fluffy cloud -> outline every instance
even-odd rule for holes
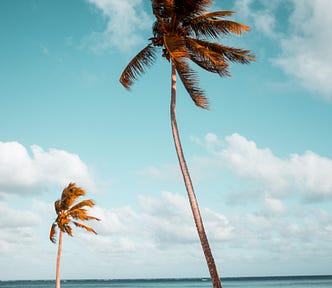
[[[302,85],[323,95],[327,100],[332,101],[332,84],[330,78],[332,71],[332,38],[325,36],[330,34],[330,28],[332,24],[332,19],[329,12],[332,10],[332,2],[329,0],[315,0],[293,1],[294,9],[289,21],[291,28],[289,35],[285,35],[281,40],[282,54],[275,61],[285,72],[299,79]]]
[[[285,158],[280,158],[274,155],[270,149],[257,147],[256,143],[247,139],[239,134],[234,134],[225,138],[224,147],[214,145],[223,141],[217,138],[216,135],[207,135],[204,140],[207,148],[215,157],[211,160],[215,165],[219,162],[241,177],[254,180],[261,184],[268,191],[275,196],[283,196],[291,192],[296,192],[300,195],[305,198],[320,200],[332,198],[332,160],[321,156],[311,151],[307,151],[302,155],[296,154],[292,154]]]
[[[40,224],[41,220],[32,212],[27,210],[25,211],[13,209],[6,204],[0,202],[0,231],[1,229],[0,238],[0,254],[9,253],[16,253],[19,251],[21,252],[25,250],[27,245],[29,246],[33,244],[36,237],[34,230],[36,226]]]
[[[278,36],[275,30],[276,26],[276,19],[274,15],[274,12],[282,2],[285,2],[285,0],[279,1],[273,1],[268,2],[261,0],[244,0],[242,1],[236,1],[235,4],[234,11],[237,11],[241,16],[241,22],[245,20],[248,21],[254,26],[255,30],[260,32],[269,37],[274,37]],[[257,9],[257,7],[253,8],[253,6],[259,4],[261,9]]]
[[[92,189],[94,182],[85,163],[80,159],[78,155],[61,150],[55,149],[49,149],[49,151],[45,151],[40,147],[36,145],[31,146],[31,156],[24,146],[17,142],[0,142],[0,194],[12,193],[17,194],[38,193],[45,189],[48,185],[53,184],[61,187],[66,185],[71,181],[76,182],[88,189]]]
[[[263,196],[267,193],[273,197],[285,197],[292,193],[297,195],[306,200],[323,200],[332,198],[332,159],[323,157],[312,151],[307,151],[301,155],[296,153],[291,154],[284,158],[278,157],[268,148],[259,148],[255,142],[247,139],[243,136],[235,133],[223,139],[212,133],[208,133],[203,139],[192,137],[193,142],[204,147],[210,155],[207,157],[194,157],[188,160],[192,177],[197,182],[207,179],[220,178],[226,171],[241,178],[244,184],[247,188],[245,192],[247,198],[250,189],[247,184],[255,182],[260,191],[264,191]],[[168,173],[170,172],[164,167],[153,167],[153,173],[145,173],[144,176],[156,177],[160,180],[169,181],[177,176],[178,180],[181,175]]]
[[[107,26],[104,32],[95,32],[84,41],[96,52],[100,52],[114,47],[122,51],[127,51],[134,46],[143,42],[143,40],[139,34],[139,32],[151,27],[152,21],[146,13],[144,12],[142,0],[123,0],[119,1],[115,0],[86,0],[92,4],[100,10],[101,10],[104,16],[107,20]]]
[[[326,36],[330,34],[329,30],[332,24],[332,19],[329,13],[332,9],[332,2],[329,0],[305,0],[301,1],[293,0],[286,0],[269,2],[262,0],[247,0],[243,1],[237,1],[234,9],[254,25],[256,31],[260,32],[265,36],[275,41],[280,46],[281,52],[272,62],[278,66],[288,74],[298,80],[303,87],[318,93],[328,101],[332,101],[332,85],[329,77],[332,73],[332,38]],[[279,28],[285,26],[281,21],[288,21],[289,29],[286,31]],[[284,18],[280,16],[280,20],[275,16],[279,13],[279,16],[282,8]]]
[[[146,177],[150,177],[158,180],[159,181],[168,181],[177,182],[182,178],[180,169],[178,165],[176,164],[166,164],[161,167],[151,166],[138,172],[138,175],[141,176]]]
[[[96,245],[98,250],[102,249],[105,254],[113,254],[137,251],[149,247],[149,249],[168,250],[180,245],[189,247],[191,245],[199,242],[192,214],[190,209],[188,200],[183,196],[168,192],[163,192],[160,196],[156,197],[144,196],[138,196],[139,209],[135,210],[130,207],[125,207],[114,209],[110,211],[103,208],[97,207],[93,209],[93,214],[103,220],[94,224],[94,226],[99,235],[94,241],[100,244]],[[233,236],[233,228],[226,217],[209,209],[202,208],[201,212],[204,220],[207,232],[211,240],[217,242],[230,240]],[[95,238],[94,235],[88,237]],[[110,245],[103,245],[106,243]]]

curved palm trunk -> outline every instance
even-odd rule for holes
[[[63,233],[60,229],[59,231],[59,235],[58,250],[57,256],[56,269],[56,288],[60,288],[60,264],[62,248],[62,237]]]
[[[222,288],[221,282],[208,241],[205,231],[200,213],[198,203],[194,191],[190,175],[184,157],[177,126],[175,109],[176,105],[176,71],[174,63],[172,61],[172,77],[171,100],[171,105],[170,110],[171,118],[171,122],[173,137],[178,158],[186,189],[188,194],[189,200],[193,215],[199,237],[203,250],[206,259],[212,282],[214,288]]]

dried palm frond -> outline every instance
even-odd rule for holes
[[[198,40],[194,39],[198,44],[203,46],[207,48],[209,50],[219,54],[223,57],[228,61],[235,62],[243,64],[248,64],[255,59],[253,55],[249,54],[251,52],[248,50],[244,50],[242,49],[225,46],[218,43],[213,43],[208,41]]]
[[[72,229],[69,225],[65,224],[67,225],[64,225],[62,228],[64,229],[61,229],[62,231],[67,233],[68,235],[73,236]]]
[[[186,38],[172,35],[166,35],[168,36],[164,36],[164,43],[166,50],[171,58],[174,59],[180,58],[183,57],[189,58],[189,54],[190,55],[187,50],[185,44],[185,39]]]
[[[183,19],[187,18],[191,18],[195,16],[199,15],[208,7],[212,4],[212,0],[194,0],[196,1],[188,0],[174,0],[175,6],[175,12],[177,16]]]
[[[134,80],[144,72],[145,72],[145,68],[151,66],[153,63],[156,57],[155,48],[152,44],[149,44],[134,57],[126,67],[123,72],[120,78],[120,83],[121,81],[122,85],[128,88],[132,85]]]
[[[91,199],[87,200],[85,200],[81,201],[70,208],[70,210],[81,209],[79,208],[88,207],[93,207],[95,204],[93,200]]]
[[[56,243],[56,223],[53,223],[51,227],[50,232],[49,238],[51,242]]]
[[[204,94],[204,91],[199,88],[198,83],[198,77],[195,71],[191,69],[184,58],[175,58],[177,59],[173,59],[176,69],[183,84],[189,94],[196,105],[201,108],[208,109],[208,103],[207,99]]]
[[[88,226],[78,222],[73,221],[74,225],[81,228],[85,229],[89,232],[91,232],[95,234],[97,234],[97,232],[92,228]]]
[[[68,215],[72,217],[73,219],[88,220],[95,220],[99,221],[100,219],[96,217],[88,215],[86,210],[85,210],[81,208],[81,209],[70,210],[68,213]]]
[[[62,209],[61,200],[56,200],[58,201],[55,201],[54,205],[56,213],[59,214],[59,213]]]
[[[63,210],[67,210],[76,200],[78,197],[83,196],[87,193],[80,187],[76,187],[76,185],[75,183],[71,183],[63,190],[61,198],[61,205]]]
[[[194,39],[188,37],[186,40],[186,46],[189,51],[191,56],[191,60],[204,69],[210,72],[216,73],[223,77],[226,76],[230,76],[228,69],[228,65],[223,55],[209,49],[200,42]]]
[[[239,35],[244,31],[249,31],[249,27],[243,24],[232,21],[226,20],[216,20],[206,19],[202,16],[197,18],[198,21],[193,20],[193,22],[185,28],[191,34],[195,34],[196,37],[214,38],[218,38],[222,35],[233,33]]]

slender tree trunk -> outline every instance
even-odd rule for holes
[[[62,237],[63,233],[60,229],[59,231],[59,235],[58,250],[57,256],[56,269],[56,288],[60,288],[60,264],[62,248]]]
[[[186,189],[188,194],[190,204],[195,222],[200,241],[203,249],[204,254],[206,259],[212,282],[214,288],[222,288],[220,279],[210,247],[208,241],[203,224],[197,200],[194,191],[191,179],[187,165],[184,156],[181,144],[177,126],[175,109],[176,105],[176,71],[174,63],[172,61],[172,76],[171,99],[171,105],[170,110],[171,118],[171,122],[173,137],[178,158]]]

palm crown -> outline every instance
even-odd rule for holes
[[[157,47],[161,47],[163,52],[162,56],[174,63],[177,72],[181,80],[192,99],[196,105],[202,108],[208,108],[208,101],[204,94],[203,90],[198,87],[198,77],[194,70],[188,65],[189,60],[195,63],[202,68],[210,72],[216,73],[222,76],[230,76],[228,62],[235,62],[246,64],[255,59],[248,50],[244,50],[237,48],[230,47],[217,43],[208,41],[209,38],[217,39],[221,36],[232,33],[238,35],[245,31],[249,31],[249,27],[245,25],[232,21],[226,20],[224,18],[232,15],[233,11],[225,11],[207,12],[207,8],[212,4],[212,0],[151,0],[153,13],[156,18],[153,27],[153,37],[148,40],[152,41],[133,58],[124,70],[120,78],[120,82],[127,88],[131,86],[138,76],[144,72],[146,67],[151,66],[156,58]]]
[[[56,227],[58,227],[61,231],[73,236],[71,225],[70,227],[71,221],[75,226],[86,229],[89,232],[98,233],[92,228],[74,220],[80,220],[84,221],[89,220],[97,220],[97,221],[101,220],[93,216],[87,215],[88,211],[84,207],[93,207],[95,204],[93,200],[84,200],[80,202],[76,203],[77,198],[86,194],[86,192],[81,187],[76,187],[76,183],[71,183],[63,190],[61,198],[54,203],[56,214],[57,212],[57,217],[54,223],[52,224],[50,234],[50,239],[54,244],[55,242]]]

